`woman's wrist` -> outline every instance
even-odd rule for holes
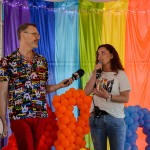
[[[106,98],[107,103],[108,102],[111,102],[112,100],[112,94],[110,92],[108,98]]]

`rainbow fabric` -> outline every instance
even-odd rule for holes
[[[134,105],[139,105],[145,108],[150,108],[149,98],[150,96],[150,85],[149,87],[150,80],[149,76],[150,64],[149,60],[150,56],[150,4],[150,0],[121,0],[106,2],[91,2],[88,0],[67,0],[63,2],[48,2],[40,0],[34,0],[24,1],[18,0],[14,1],[8,0],[3,0],[4,10],[4,34],[5,32],[4,48],[5,56],[18,47],[17,39],[13,44],[11,39],[16,40],[16,30],[19,24],[29,21],[37,24],[41,37],[39,44],[39,48],[37,52],[43,55],[47,58],[49,65],[49,69],[50,83],[57,83],[66,78],[71,77],[72,73],[81,68],[85,71],[85,75],[80,80],[76,81],[69,87],[65,89],[58,90],[56,94],[60,94],[72,87],[77,88],[81,88],[83,89],[95,64],[95,52],[100,44],[108,43],[113,45],[117,50],[124,66],[132,87],[129,104],[128,102],[127,106]]]

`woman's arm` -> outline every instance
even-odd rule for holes
[[[86,95],[90,95],[93,91],[94,86],[96,81],[96,71],[95,69],[92,73],[92,75],[90,79],[86,84],[85,89],[84,87],[84,91]]]
[[[105,89],[101,88],[99,89],[101,90],[96,90],[95,88],[94,93],[94,94],[98,96],[99,97],[101,97],[107,100],[110,99],[108,100],[114,102],[119,103],[127,103],[129,100],[129,96],[130,90],[126,90],[119,93],[121,94],[117,95],[113,95],[107,92]]]

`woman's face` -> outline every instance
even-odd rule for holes
[[[110,60],[114,57],[113,56],[105,47],[102,47],[98,49],[98,54],[97,58],[98,56],[98,61],[102,62],[103,66],[104,65],[110,64]]]

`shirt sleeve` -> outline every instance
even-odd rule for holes
[[[9,80],[9,76],[8,67],[8,60],[6,58],[2,58],[0,61],[0,82],[7,81]]]
[[[130,83],[126,74],[124,71],[120,71],[119,74],[119,84],[120,92],[127,90],[131,90],[131,88]]]

